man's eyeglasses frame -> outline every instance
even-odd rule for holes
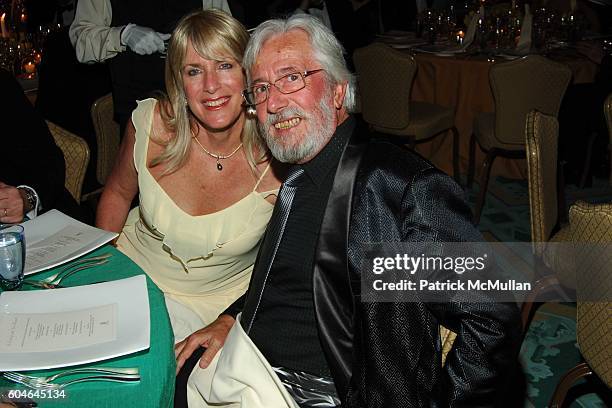
[[[270,89],[273,85],[281,94],[289,94],[297,92],[305,88],[306,86],[306,82],[305,78],[309,76],[324,70],[325,69],[317,69],[313,70],[307,70],[302,72],[298,71],[289,73],[278,78],[273,82],[261,82],[251,86],[243,90],[242,94],[248,106],[255,106],[260,104],[266,102],[269,96]],[[297,88],[286,91],[277,85],[280,81],[285,80],[293,75],[299,75],[301,79],[301,85]],[[257,102],[256,99],[256,88],[263,88],[264,89],[259,91],[259,95],[264,95],[263,99]]]

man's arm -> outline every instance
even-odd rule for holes
[[[118,53],[123,51],[127,48],[120,41],[122,27],[111,27],[112,15],[110,0],[79,0],[77,6],[74,20],[70,27],[69,33],[70,39],[75,49],[77,58],[81,63],[89,63],[100,62],[113,57]]]
[[[65,162],[62,152],[57,146],[44,120],[28,100],[19,84],[11,74],[4,70],[0,70],[0,85],[5,103],[0,111],[0,121],[3,127],[3,146],[12,153],[4,157],[0,164],[0,181],[14,187],[26,185],[32,188],[40,199],[42,205],[47,209],[54,208],[64,186],[65,178]]]
[[[232,14],[227,0],[203,0],[202,4],[204,9],[214,8],[222,10],[230,14],[231,15]]]
[[[442,303],[429,303],[425,305],[439,323],[457,333],[457,337],[447,358],[442,375],[441,386],[442,394],[431,397],[438,402],[437,406],[481,406],[494,405],[500,398],[517,366],[521,328],[517,305],[513,303],[496,303],[489,299],[482,299],[476,304],[471,297],[463,301],[450,300]],[[423,172],[412,181],[409,194],[414,200],[409,201],[418,215],[416,225],[412,224],[408,240],[420,242],[473,242],[482,241],[482,236],[471,223],[471,213],[464,199],[462,189],[449,177],[433,169]]]

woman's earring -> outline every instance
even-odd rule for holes
[[[256,114],[256,109],[253,105],[249,105],[248,107],[247,105],[246,111],[247,115],[251,116],[255,116]]]

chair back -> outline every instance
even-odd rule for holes
[[[495,102],[495,137],[501,144],[517,145],[524,146],[524,127],[527,114],[534,109],[551,116],[557,116],[563,96],[571,78],[571,70],[567,65],[555,62],[538,55],[530,55],[510,62],[493,65],[490,70],[490,83]]]
[[[96,135],[97,149],[96,179],[103,186],[114,165],[115,160],[119,150],[120,140],[120,129],[119,124],[114,121],[114,112],[112,96],[110,93],[96,100],[92,105],[91,110],[91,115]]]
[[[591,204],[583,202],[578,202],[570,208],[570,225],[572,242],[578,243],[574,256],[579,260],[577,274],[581,278],[577,280],[577,335],[578,345],[585,360],[591,368],[608,387],[612,387],[612,301],[612,283],[611,274],[612,264],[611,260],[612,252],[612,204]]]
[[[65,187],[75,199],[77,203],[81,201],[81,194],[86,171],[90,157],[90,150],[85,140],[77,136],[57,125],[51,122],[47,121],[48,127],[54,139],[56,144],[62,151],[64,156],[66,168],[65,181]]]
[[[400,130],[408,126],[410,119],[410,96],[411,88],[417,69],[417,65],[413,57],[381,43],[373,43],[365,47],[354,50],[353,59],[356,71],[361,104],[361,109],[364,120],[375,128]]]
[[[548,241],[557,222],[558,215],[557,196],[557,156],[558,134],[558,120],[553,116],[544,114],[535,110],[528,113],[525,126],[526,151],[527,163],[530,212],[531,236],[534,247],[534,253],[541,258],[545,249],[542,243]]]
[[[607,126],[609,134],[609,146],[608,146],[610,153],[610,157],[612,157],[612,92],[606,99],[604,105],[604,112]],[[610,160],[610,170],[609,181],[612,185],[612,160]]]

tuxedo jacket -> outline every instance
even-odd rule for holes
[[[71,216],[86,222],[89,221],[88,215],[76,202],[65,187],[65,163],[63,153],[56,144],[44,120],[33,107],[24,94],[23,90],[12,74],[0,68],[0,88],[2,95],[0,102],[0,145],[4,154],[0,162],[0,181],[12,186],[27,185],[35,189],[41,200],[44,211],[55,208]]]
[[[472,406],[497,406],[506,387],[506,377],[516,366],[520,328],[517,305],[513,304],[444,302],[440,303],[392,302],[363,302],[360,297],[361,264],[364,259],[364,243],[474,242],[483,240],[471,223],[471,215],[460,188],[453,180],[416,154],[404,148],[385,141],[369,139],[365,127],[358,124],[341,157],[321,227],[313,271],[313,297],[319,337],[343,407],[391,408]],[[443,368],[441,363],[440,324],[459,334]],[[263,289],[265,277],[253,275],[248,296],[257,296]]]

